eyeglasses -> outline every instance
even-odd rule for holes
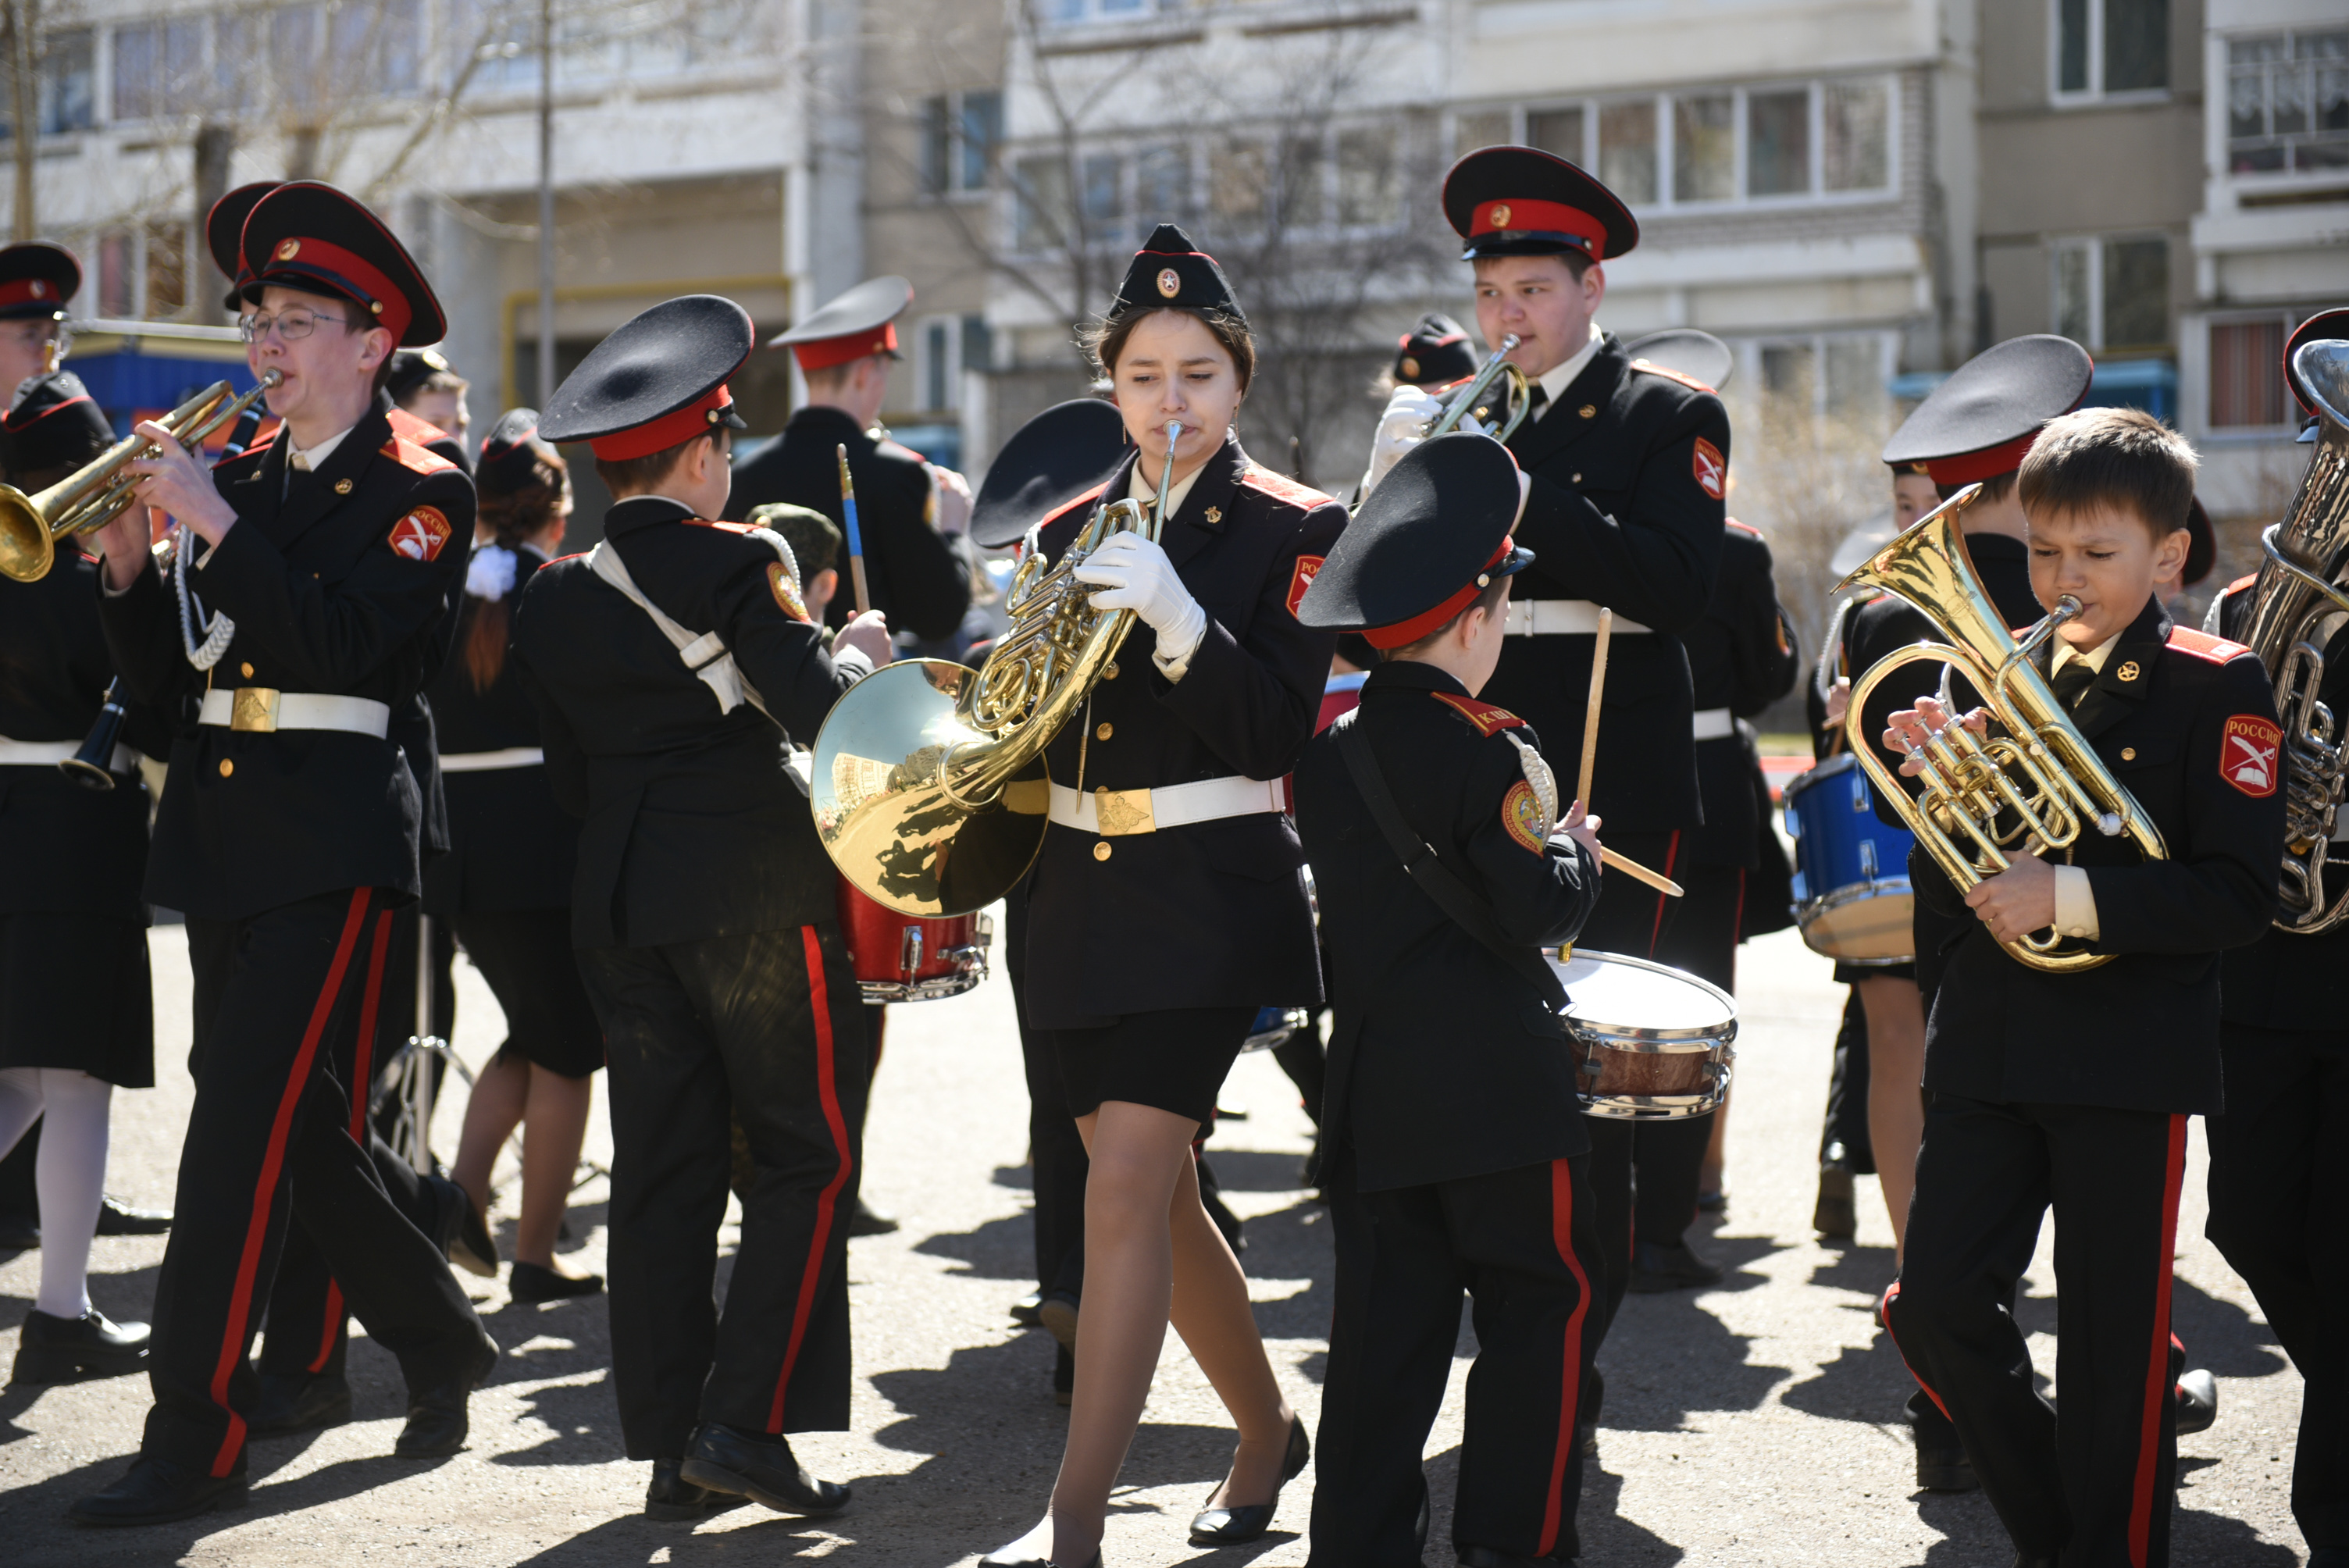
[[[237,325],[245,343],[256,343],[266,337],[274,326],[282,340],[287,342],[298,341],[311,335],[320,323],[331,323],[348,326],[347,318],[321,315],[306,308],[292,307],[275,314],[256,313],[242,317]]]

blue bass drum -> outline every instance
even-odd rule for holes
[[[1885,825],[1875,813],[1872,787],[1852,755],[1845,752],[1821,763],[1787,784],[1784,792],[1785,830],[1795,841],[1798,869],[1793,878],[1794,917],[1807,946],[1840,963],[1864,966],[1905,964],[1913,958],[1912,892],[1906,868],[1914,836],[1905,829]]]

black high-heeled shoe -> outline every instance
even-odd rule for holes
[[[1210,1507],[1195,1515],[1190,1525],[1189,1541],[1192,1545],[1212,1547],[1243,1544],[1260,1539],[1269,1528],[1278,1503],[1279,1486],[1271,1501],[1263,1504]],[[1282,1470],[1281,1486],[1299,1475],[1310,1460],[1310,1443],[1302,1416],[1294,1417]]]

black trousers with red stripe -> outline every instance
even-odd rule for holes
[[[1590,1282],[1598,1250],[1584,1156],[1424,1186],[1366,1192],[1356,1189],[1354,1152],[1343,1144],[1330,1150],[1323,1175],[1335,1232],[1336,1299],[1317,1447],[1309,1563],[1315,1568],[1418,1568],[1423,1560],[1415,1525],[1426,1491],[1422,1455],[1445,1389],[1458,1336],[1462,1293],[1470,1295],[1479,1351],[1470,1372],[1453,1523],[1454,1542],[1528,1558],[1571,1558],[1580,1551],[1576,1517],[1583,1475],[1575,1419],[1598,1343]]]
[[[850,1318],[845,1266],[847,1225],[857,1195],[869,1051],[861,996],[835,923],[795,927],[659,946],[582,949],[580,968],[606,1038],[614,1150],[608,1261],[615,1382],[627,1455],[636,1460],[681,1457],[694,1426],[707,1420],[754,1434],[846,1429],[850,1397]],[[743,1130],[754,1169],[722,1317],[714,1304],[719,1228],[727,1208],[730,1110]]]
[[[2185,1150],[2185,1116],[2086,1106],[1986,1102],[1937,1093],[1928,1109],[1900,1276],[1886,1302],[1887,1323],[1912,1374],[1954,1423],[1988,1497],[2021,1553],[2061,1557],[2065,1568],[2158,1568],[2168,1562],[2176,1460],[2170,1321],[2172,1257]],[[2037,1392],[2025,1337],[2008,1308],[2052,1206],[2058,1294],[2057,1408]]]
[[[419,921],[413,903],[376,912],[365,943],[366,961],[357,1026],[332,1036],[330,1068],[337,1083],[350,1086],[352,1135],[364,1148],[387,1193],[410,1223],[429,1236],[437,1236],[441,1220],[439,1197],[416,1171],[390,1150],[362,1109],[376,1069],[414,1032],[415,944]],[[264,1374],[343,1377],[347,1348],[349,1307],[320,1250],[298,1226],[289,1230],[267,1297],[265,1328],[255,1364]]]
[[[2349,1253],[2344,1253],[2333,1179],[2349,1139],[2349,1032],[2280,1031],[2229,1024],[2221,1028],[2228,1111],[2207,1121],[2210,1145],[2209,1237],[2244,1278],[2303,1378],[2302,1408],[2295,1455],[2292,1502],[2295,1518],[2310,1547],[2349,1551]]]
[[[147,1422],[144,1450],[226,1476],[243,1460],[244,1418],[255,1390],[246,1355],[291,1222],[316,1245],[370,1336],[398,1357],[411,1387],[441,1380],[465,1364],[481,1342],[479,1319],[431,1241],[401,1213],[350,1130],[350,1103],[332,1065],[336,1037],[357,1027],[369,933],[384,895],[363,889],[312,898],[239,920],[189,920],[188,932],[194,988],[192,1070],[197,1089],[180,1163],[174,1223],[158,1284],[150,1377],[157,1403]]]

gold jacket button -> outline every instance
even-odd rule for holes
[[[1579,417],[1587,419],[1594,418],[1598,411],[1595,405],[1586,404],[1578,409]]]
[[[1113,725],[1106,721],[1098,725],[1095,731],[1095,738],[1105,741],[1112,738],[1113,731]]]
[[[1112,857],[1112,846],[1105,841],[1096,842],[1092,851],[1094,859],[1098,861],[1106,861]]]
[[[350,493],[353,488],[353,481],[349,479],[346,478],[336,481],[334,487],[335,493],[338,495],[347,495]]]
[[[1579,471],[1571,475],[1571,481],[1578,484],[1581,482],[1582,479],[1582,475]]]
[[[2132,747],[2125,747],[2120,753],[2123,761],[2133,761],[2137,756],[2136,748]]]
[[[240,665],[241,674],[247,678],[253,677],[254,674],[254,666],[249,662],[245,662]]]
[[[221,777],[227,778],[233,775],[233,760],[226,758],[222,758],[218,765],[218,770]]]

